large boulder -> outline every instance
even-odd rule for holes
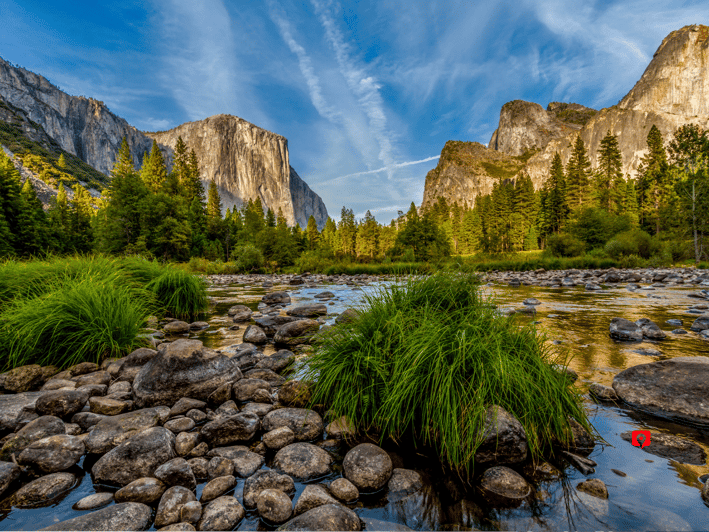
[[[309,319],[303,319],[284,324],[277,329],[274,338],[275,345],[288,346],[295,346],[301,344],[309,343],[313,335],[318,332],[320,325],[317,321]]]
[[[250,413],[240,413],[228,417],[218,418],[204,425],[201,430],[202,437],[211,447],[228,445],[239,442],[247,442],[253,437],[260,427],[260,419],[256,414]]]
[[[85,446],[83,441],[78,437],[65,434],[57,434],[59,435],[50,436],[34,442],[25,448],[19,455],[17,459],[20,464],[28,465],[44,473],[54,473],[68,469],[78,462],[85,452]]]
[[[139,432],[158,426],[160,422],[160,415],[156,409],[149,408],[135,411],[115,416],[102,417],[87,436],[85,442],[88,452],[98,454],[104,454]]]
[[[696,357],[680,357],[631,367],[617,374],[613,381],[613,387],[620,398],[631,406],[641,411],[680,422],[709,426],[709,361],[708,357],[698,356]]]
[[[360,491],[367,492],[377,491],[387,484],[391,476],[393,468],[391,459],[385,451],[376,445],[369,443],[362,443],[350,450],[345,457],[343,463],[344,476],[354,484]]]
[[[43,529],[49,531],[138,531],[145,530],[150,523],[152,512],[150,507],[140,503],[128,502],[110,506],[87,514],[53,524]]]
[[[37,364],[33,364],[15,368],[7,372],[4,377],[3,387],[6,391],[14,393],[20,393],[38,389],[42,386],[49,376],[46,369]]]
[[[526,459],[528,450],[525,430],[519,421],[500,406],[494,405],[487,408],[483,440],[475,454],[475,464],[501,463],[519,463]]]
[[[339,504],[325,504],[317,507],[303,513],[287,522],[278,529],[281,531],[357,531],[361,530],[361,523],[359,518],[355,512]]]
[[[32,421],[19,430],[16,434],[6,441],[0,450],[0,460],[5,461],[11,461],[13,453],[17,457],[28,446],[33,443],[49,436],[60,435],[65,434],[65,425],[60,419],[54,416],[42,416]]]
[[[270,411],[263,419],[262,424],[264,431],[268,432],[280,427],[289,427],[293,432],[297,441],[311,441],[317,438],[323,432],[323,422],[321,417],[315,411],[306,409],[296,408],[284,408]]]
[[[215,351],[205,348],[201,341],[181,339],[171,343],[143,366],[133,382],[133,391],[137,406],[167,405],[171,406],[183,396],[206,401],[210,394],[225,383],[239,380],[242,376],[236,361]]]
[[[174,448],[175,438],[173,433],[162,427],[155,427],[140,432],[102,456],[93,466],[92,471],[95,482],[103,482],[114,485],[124,486],[140,478],[153,476],[159,466],[176,457]]]
[[[273,461],[273,468],[284,473],[289,475],[295,479],[301,481],[308,481],[325,476],[330,472],[330,466],[333,460],[330,454],[326,451],[312,444],[302,442],[288,445],[279,450],[276,454]]]

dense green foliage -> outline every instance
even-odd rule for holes
[[[543,338],[530,326],[521,326],[511,318],[498,315],[494,304],[480,296],[475,275],[440,273],[387,287],[369,295],[354,321],[335,326],[318,340],[306,368],[307,375],[316,383],[312,402],[327,405],[337,416],[346,415],[360,431],[374,430],[385,437],[408,440],[434,448],[444,462],[456,469],[472,473],[475,452],[482,440],[486,408],[497,403],[512,414],[525,426],[530,452],[536,457],[555,440],[568,441],[568,415],[588,426],[578,397],[562,374],[552,368],[552,363],[565,364],[563,357],[548,350]]]

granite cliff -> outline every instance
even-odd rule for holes
[[[623,172],[633,178],[636,174],[640,161],[647,151],[646,144],[647,135],[652,125],[656,125],[667,143],[677,128],[685,124],[694,123],[709,129],[709,26],[691,25],[670,33],[662,42],[641,78],[625,97],[617,105],[597,111],[575,104],[550,103],[546,111],[538,104],[518,100],[505,104],[501,110],[499,126],[493,134],[487,149],[477,148],[477,159],[472,164],[456,167],[456,185],[447,190],[438,175],[446,172],[442,167],[443,153],[437,169],[428,174],[424,194],[424,204],[435,200],[438,195],[444,195],[449,202],[457,201],[472,204],[476,196],[492,189],[496,175],[482,176],[479,171],[480,164],[495,152],[511,157],[529,156],[527,162],[518,169],[529,174],[537,190],[544,184],[554,153],[559,152],[565,165],[570,157],[572,144],[577,134],[583,139],[593,165],[597,165],[597,156],[600,142],[609,130],[617,136],[623,157]]]
[[[327,219],[327,211],[320,197],[314,193],[290,166],[287,140],[236,117],[221,115],[185,124],[167,132],[143,133],[110,111],[103,102],[84,97],[70,96],[41,76],[0,59],[0,101],[16,114],[20,112],[24,118],[13,125],[0,115],[0,126],[14,128],[13,135],[19,132],[27,138],[46,136],[52,143],[51,153],[63,151],[108,176],[113,165],[123,137],[127,138],[136,166],[140,166],[143,153],[149,150],[155,137],[169,162],[179,134],[198,155],[205,185],[214,178],[222,195],[224,208],[239,206],[246,200],[260,197],[265,207],[282,211],[290,226],[298,222],[303,228],[312,214],[322,229]]]

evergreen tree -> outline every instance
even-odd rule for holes
[[[610,213],[612,212],[619,213],[620,207],[624,202],[624,191],[620,191],[622,182],[624,185],[622,174],[622,156],[618,144],[618,138],[608,130],[607,134],[601,141],[598,157],[599,163],[596,185],[598,202],[600,207]]]
[[[320,243],[319,247],[326,255],[330,255],[334,254],[336,248],[337,230],[335,222],[329,217],[321,234]]]
[[[38,198],[35,190],[31,183],[30,179],[26,179],[20,193],[22,198],[23,210],[22,222],[20,228],[20,241],[22,244],[23,254],[35,255],[47,250],[49,231],[48,221],[41,202]]]
[[[20,177],[19,171],[15,167],[11,160],[7,157],[2,149],[0,149],[0,199],[2,207],[2,216],[7,227],[10,236],[7,247],[19,253],[22,253],[22,243],[19,239],[20,227],[22,220],[22,215],[25,208],[21,194]]]
[[[315,250],[319,242],[320,234],[317,227],[317,222],[312,214],[308,219],[306,228],[307,248],[309,250]]]
[[[545,184],[547,196],[546,208],[548,219],[548,232],[559,233],[567,219],[569,214],[569,205],[567,199],[567,188],[562,161],[559,153],[557,152],[554,157],[551,164],[549,176]]]
[[[216,240],[220,238],[223,227],[222,226],[222,205],[221,200],[217,186],[214,180],[211,180],[209,186],[206,212],[207,220],[207,236],[209,240]]]
[[[656,234],[660,232],[661,222],[660,212],[669,202],[674,183],[670,182],[668,168],[667,157],[661,132],[654,124],[648,134],[647,140],[648,152],[641,160],[638,173],[638,197],[640,221],[647,229],[653,228]]]
[[[77,184],[73,188],[74,196],[70,203],[70,244],[73,251],[85,253],[91,251],[93,247],[93,238],[92,217],[94,213],[89,193],[82,186]]]
[[[60,252],[68,251],[71,247],[69,239],[71,235],[70,209],[66,191],[60,182],[57,195],[52,201],[52,205],[49,210],[48,214],[50,223],[50,231],[55,241],[55,249]]]
[[[343,206],[341,213],[341,218],[337,228],[337,233],[339,237],[339,252],[344,255],[353,256],[355,255],[356,245],[356,239],[357,227],[353,211]]]
[[[157,143],[154,139],[151,151],[149,156],[143,160],[143,165],[141,169],[141,177],[150,191],[155,194],[162,189],[167,178],[167,170],[164,158],[161,151]]]
[[[369,210],[365,214],[364,218],[359,224],[357,232],[357,247],[356,251],[358,256],[362,257],[375,258],[379,252],[379,246],[380,234],[379,225]]]
[[[177,182],[180,186],[181,190],[185,191],[189,176],[189,155],[187,151],[187,147],[180,135],[175,145],[172,172]],[[190,203],[192,198],[185,194],[185,195]]]
[[[566,174],[566,198],[567,204],[571,210],[576,210],[589,203],[591,198],[590,189],[590,170],[591,164],[586,151],[584,143],[579,134],[576,138],[570,159],[567,165]]]
[[[66,164],[66,159],[64,153],[61,153],[57,161],[57,164],[58,168],[63,169],[61,170],[66,169],[67,163]]]

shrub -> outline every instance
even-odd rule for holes
[[[550,235],[547,239],[547,248],[555,257],[572,257],[582,255],[586,246],[582,241],[572,235],[565,233]]]
[[[321,273],[334,264],[333,260],[323,255],[320,251],[306,251],[296,260],[295,265],[296,270],[300,273],[304,272]]]
[[[568,231],[574,236],[585,243],[590,248],[602,247],[609,239],[621,232],[631,230],[631,223],[628,215],[617,215],[609,213],[603,209],[590,207],[582,210],[578,213],[575,220],[569,226]]]
[[[616,258],[632,255],[637,255],[645,259],[662,250],[660,242],[653,238],[647,233],[639,229],[634,229],[619,234],[605,244],[605,249],[609,256]]]
[[[416,444],[429,445],[436,449],[444,463],[471,474],[475,451],[481,442],[486,408],[496,403],[515,415],[525,428],[531,455],[536,457],[555,440],[569,441],[568,415],[589,426],[580,404],[580,399],[563,376],[551,367],[551,363],[566,364],[564,357],[551,353],[532,326],[521,327],[511,318],[500,316],[494,305],[480,296],[476,276],[438,273],[424,278],[410,278],[405,284],[384,287],[368,295],[357,319],[350,323],[337,325],[317,340],[313,354],[308,358],[304,376],[314,381],[313,404],[326,404],[337,416],[347,415],[359,429],[378,431],[383,438],[410,439]]]
[[[232,257],[235,258],[235,264],[238,271],[243,272],[252,272],[258,270],[264,266],[264,258],[262,252],[257,247],[249,243],[235,248],[232,253]]]

